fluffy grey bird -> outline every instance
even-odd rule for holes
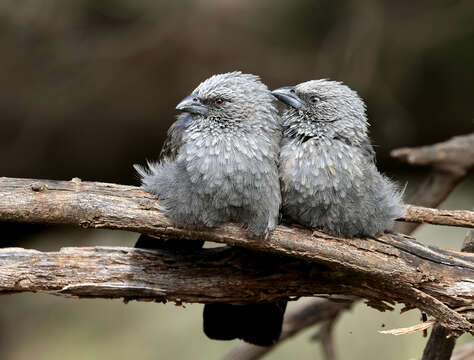
[[[175,108],[183,112],[170,129],[158,163],[148,163],[148,169],[135,165],[141,177],[143,189],[157,196],[160,201],[160,209],[178,226],[188,228],[200,228],[213,227],[226,222],[236,222],[242,224],[251,236],[265,238],[277,225],[281,200],[278,171],[278,158],[281,129],[276,100],[257,76],[234,72],[212,76],[203,82]],[[280,334],[284,307],[276,303],[237,306],[226,304],[206,305],[204,312],[204,331],[211,338],[224,340],[238,338],[256,344],[267,345],[276,341]],[[137,247],[170,247],[164,242],[158,242],[142,236],[137,243]],[[177,244],[171,248],[177,249],[181,244]]]
[[[162,152],[162,159],[157,163],[150,163],[148,169],[135,166],[142,178],[142,188],[158,197],[162,206],[161,210],[178,226],[189,228],[213,227],[226,222],[236,222],[244,225],[252,236],[265,237],[277,224],[281,199],[277,168],[279,145],[281,134],[279,118],[274,98],[264,84],[260,82],[257,76],[235,72],[213,76],[202,83],[186,98],[176,108],[184,112],[169,130],[167,140]]]
[[[404,208],[401,202],[401,193],[394,184],[377,170],[374,158],[374,152],[368,136],[368,126],[365,105],[356,92],[339,82],[324,80],[313,80],[294,86],[288,86],[277,89],[271,92],[287,106],[282,117],[283,135],[280,157],[280,173],[283,203],[282,211],[284,216],[305,226],[319,228],[330,234],[348,237],[359,236],[373,236],[392,227],[394,220],[403,214]]]

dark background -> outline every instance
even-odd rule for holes
[[[152,0],[0,0],[0,176],[57,179],[79,177],[84,180],[138,184],[132,165],[158,156],[165,135],[176,114],[175,105],[203,80],[213,74],[237,70],[258,74],[270,89],[321,77],[344,81],[366,100],[379,167],[403,184],[407,181],[409,192],[424,169],[412,169],[389,158],[389,151],[396,147],[429,144],[472,131],[474,115],[474,2],[429,0],[417,1],[367,1],[199,0],[172,1]],[[0,327],[6,329],[14,323],[20,332],[38,325],[38,333],[32,332],[24,346],[1,346],[9,338],[0,336],[0,346],[6,354],[3,358],[22,359],[32,355],[52,359],[54,344],[47,346],[45,328],[85,342],[66,340],[57,344],[60,350],[68,348],[78,357],[124,358],[128,353],[118,346],[144,328],[139,324],[129,333],[117,334],[139,317],[169,319],[157,329],[150,325],[148,335],[169,328],[171,323],[181,324],[174,333],[163,335],[161,346],[185,329],[193,329],[181,339],[199,338],[203,359],[223,354],[229,345],[207,341],[199,332],[199,309],[192,306],[193,316],[158,309],[158,305],[132,304],[125,307],[116,302],[62,300],[48,297],[22,295],[0,299]],[[0,224],[2,244],[47,249],[69,245],[120,244],[131,245],[137,235],[9,224]],[[454,208],[471,208],[474,186],[471,180],[450,204]],[[79,309],[98,317],[111,309],[128,314],[116,326],[106,320],[92,323]],[[151,359],[163,353],[156,349],[147,355],[148,344],[137,339],[131,341],[130,353]],[[98,341],[104,333],[84,336],[104,324],[114,329],[108,343]],[[57,318],[58,314],[74,316],[68,324],[45,321]],[[185,358],[183,346],[177,346],[168,358]],[[87,347],[95,349],[92,338],[104,347],[104,352],[84,352]],[[459,247],[460,233],[456,233],[454,248]],[[110,311],[109,317],[117,321],[117,312]],[[27,311],[45,303],[45,309]],[[87,325],[80,326],[80,319],[87,319]],[[152,309],[160,314],[146,316]],[[354,354],[371,357],[354,349]],[[375,318],[382,315],[368,311]],[[39,351],[34,344],[43,344]],[[188,318],[196,321],[190,326]]]

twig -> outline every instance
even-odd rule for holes
[[[349,297],[342,298],[340,297],[338,302],[328,301],[324,299],[315,299],[309,300],[286,312],[281,336],[279,340],[278,344],[292,337],[300,331],[316,323],[327,321],[335,317],[342,310],[349,309],[352,305],[354,299]],[[250,360],[255,360],[260,358],[264,355],[272,350],[276,345],[269,347],[261,347],[241,342],[232,349],[222,360],[239,360],[243,359]]]
[[[431,327],[436,324],[436,320],[431,320],[425,322],[408,327],[381,331],[378,331],[379,333],[384,334],[394,335],[396,336],[410,334],[419,331],[427,329]]]
[[[336,360],[337,356],[336,355],[335,347],[333,337],[333,329],[335,324],[335,320],[338,318],[339,314],[338,312],[333,318],[326,321],[326,322],[322,323],[318,330],[311,338],[312,342],[317,340],[321,343],[323,351],[324,359],[327,360]]]
[[[427,223],[439,225],[445,225],[463,227],[474,227],[474,212],[466,210],[442,210],[423,207],[413,205],[409,205],[405,214],[397,220],[415,223]]]

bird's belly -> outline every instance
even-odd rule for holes
[[[269,162],[260,155],[260,160],[257,164],[253,158],[255,155],[233,149],[223,148],[213,151],[201,156],[195,156],[192,162],[188,162],[186,168],[194,190],[198,194],[211,206],[215,208],[238,207],[246,207],[262,194],[262,190],[269,186],[268,182],[277,182],[277,176],[275,165],[272,166]],[[271,175],[276,179],[267,179]]]

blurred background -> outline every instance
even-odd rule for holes
[[[411,191],[426,169],[413,169],[389,158],[389,151],[397,147],[429,144],[472,131],[474,115],[474,2],[451,0],[392,1],[270,0],[188,0],[176,1],[152,0],[0,0],[0,176],[69,180],[73,178],[130,184],[139,184],[131,165],[158,156],[167,129],[174,120],[176,104],[210,74],[238,70],[258,74],[271,89],[312,79],[327,78],[343,81],[358,92],[366,100],[379,167]],[[172,305],[98,300],[68,300],[45,295],[24,294],[0,297],[0,359],[7,359],[152,359],[219,359],[235,342],[209,342],[201,332],[201,305],[188,305],[184,308]],[[343,316],[336,329],[338,350],[341,359],[379,359],[382,351],[385,359],[408,359],[420,357],[425,341],[420,334],[394,338],[376,333],[379,329],[413,325],[419,321],[419,312],[412,311],[400,316],[397,312],[381,313],[362,304]],[[136,234],[0,223],[2,246],[17,246],[56,251],[62,246],[133,245]],[[308,342],[311,330],[268,355],[267,359],[321,358],[319,346]],[[421,242],[459,249],[465,230],[426,226],[414,234]],[[461,185],[444,204],[444,208],[467,209],[473,208],[474,182],[472,178]]]

